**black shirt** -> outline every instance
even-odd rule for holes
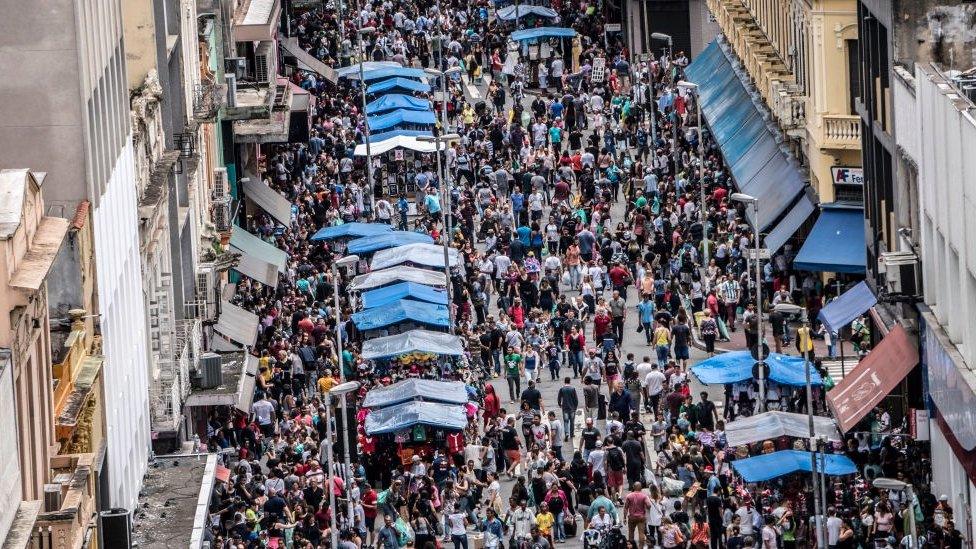
[[[600,436],[600,431],[594,427],[587,427],[582,430],[581,435],[583,443],[583,447],[588,450],[592,450],[596,447],[596,443]]]
[[[501,440],[503,449],[508,450],[519,450],[518,433],[514,427],[507,425],[502,430],[502,435]]]
[[[628,439],[622,443],[622,449],[626,457],[626,459],[629,469],[633,465],[638,465],[643,463],[642,446],[640,442],[635,439]]]
[[[537,389],[530,387],[523,391],[521,397],[522,401],[527,402],[532,409],[536,410],[540,410],[541,406],[541,393]]]

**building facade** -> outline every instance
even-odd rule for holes
[[[858,57],[856,7],[855,0],[708,0],[707,4],[734,54],[785,137],[795,158],[806,169],[810,185],[822,203],[860,200],[860,191],[854,178],[843,179],[853,172],[842,168],[860,168],[860,129],[854,108],[857,80]]]
[[[139,249],[137,202],[128,101],[125,45],[123,41],[121,2],[114,0],[73,1],[47,0],[32,5],[12,6],[4,13],[9,30],[0,41],[0,65],[7,75],[0,87],[4,100],[0,105],[0,165],[29,166],[48,175],[43,197],[54,215],[70,218],[80,203],[88,201],[91,214],[96,275],[97,303],[90,311],[99,325],[105,363],[103,372],[107,450],[104,462],[104,506],[134,507],[149,457],[150,439],[148,389],[148,360]],[[58,85],[46,86],[37,83],[58,81]],[[82,304],[70,304],[69,308],[83,308]]]

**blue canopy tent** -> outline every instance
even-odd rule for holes
[[[423,79],[429,76],[422,69],[410,68],[399,66],[388,66],[366,71],[364,69],[363,80],[367,82],[392,78]],[[357,72],[347,76],[351,79],[359,79],[359,73]]]
[[[558,16],[557,12],[551,8],[542,6],[528,5],[523,4],[519,5],[514,5],[506,6],[497,10],[495,16],[497,19],[505,21],[512,21],[518,18],[527,17],[533,15],[543,18],[553,19]]]
[[[437,117],[433,111],[427,111],[405,110],[401,109],[377,116],[368,117],[368,122],[370,131],[379,131],[394,128],[407,129],[403,126],[434,126],[437,121]]]
[[[405,402],[397,405],[372,411],[367,415],[365,423],[366,434],[370,436],[395,432],[410,428],[416,425],[422,425],[449,430],[463,430],[467,425],[467,418],[464,406],[456,404],[445,404],[430,402]]]
[[[395,110],[400,110],[431,111],[431,106],[428,100],[404,94],[387,94],[378,98],[366,105],[366,111],[367,115],[373,115]]]
[[[365,61],[362,68],[364,73],[366,72],[389,67],[401,67],[402,65],[394,61]],[[360,71],[359,63],[358,63],[337,69],[336,72],[339,78],[355,76],[357,79]]]
[[[517,30],[510,35],[510,40],[518,42],[522,41],[535,40],[545,38],[574,38],[577,34],[573,28],[557,27],[538,27],[536,28]]]
[[[361,254],[371,253],[379,250],[401,246],[416,243],[433,243],[433,239],[429,235],[412,231],[391,231],[386,233],[358,238],[349,242],[347,248],[348,253]]]
[[[374,83],[368,86],[366,90],[367,94],[381,94],[395,90],[401,90],[409,92],[429,93],[432,90],[429,84],[407,78],[395,77],[389,79]]]
[[[746,380],[752,379],[752,368],[756,362],[748,351],[737,351],[720,354],[700,362],[691,368],[692,373],[704,384],[719,384],[734,383]],[[769,379],[774,382],[792,386],[805,386],[804,359],[775,353],[771,353],[765,361],[770,371]],[[811,363],[811,384],[815,386],[822,386],[822,379]]]
[[[413,267],[399,266],[395,268],[376,270],[355,277],[349,286],[351,291],[363,291],[386,286],[402,282],[412,282],[435,287],[446,287],[446,279],[444,273]]]
[[[732,461],[731,465],[744,481],[750,483],[766,481],[796,472],[812,472],[810,452],[795,450],[785,450]],[[817,454],[817,461],[818,470],[822,467],[823,473],[832,476],[838,476],[849,475],[857,473],[857,467],[847,456],[840,454]]]
[[[468,400],[468,394],[463,382],[457,381],[444,381],[412,378],[403,380],[388,386],[374,388],[367,393],[361,405],[366,408],[377,409],[412,401],[437,402],[447,404],[466,404]]]
[[[402,299],[388,306],[362,310],[351,315],[352,321],[359,330],[364,331],[379,329],[406,321],[410,321],[419,324],[446,328],[450,326],[450,319],[449,312],[446,306],[429,303],[425,303],[406,299]]]
[[[817,316],[830,332],[837,332],[876,304],[878,300],[865,281],[861,281],[822,308]]]
[[[372,236],[389,232],[393,230],[391,225],[380,223],[363,223],[353,222],[340,225],[321,228],[311,237],[312,241],[332,240],[345,237],[362,238],[360,237]]]
[[[400,301],[402,299],[407,299],[440,305],[448,305],[448,300],[446,291],[421,284],[410,282],[403,282],[396,284],[363,292],[361,296],[364,310],[383,306]]]
[[[822,205],[819,217],[793,262],[793,269],[820,272],[828,272],[864,274],[866,265],[866,256],[863,207],[856,207]]]

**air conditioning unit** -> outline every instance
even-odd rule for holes
[[[44,484],[43,489],[44,498],[43,503],[43,508],[45,513],[50,513],[58,511],[61,509],[62,501],[62,485],[53,483],[51,484]]]
[[[230,197],[229,192],[228,173],[225,167],[214,168],[214,182],[213,189],[211,194],[213,201],[218,202],[229,200]]]
[[[259,44],[255,51],[254,58],[254,77],[257,82],[270,82],[275,75],[276,71],[275,54],[272,42],[268,41],[264,41]]]
[[[227,232],[231,230],[231,213],[230,204],[229,200],[224,202],[213,204],[213,211],[212,218],[215,228],[219,232]]]
[[[916,296],[920,294],[918,269],[919,265],[918,257],[913,252],[907,251],[881,253],[878,263],[878,272],[884,275],[886,293],[896,295]]]
[[[211,389],[219,386],[223,383],[221,365],[221,356],[215,353],[205,353],[200,356],[199,369],[199,385],[201,389]]]

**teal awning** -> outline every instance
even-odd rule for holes
[[[825,206],[821,210],[821,214],[793,262],[794,269],[806,271],[864,274],[866,265],[866,251],[863,207]]]

